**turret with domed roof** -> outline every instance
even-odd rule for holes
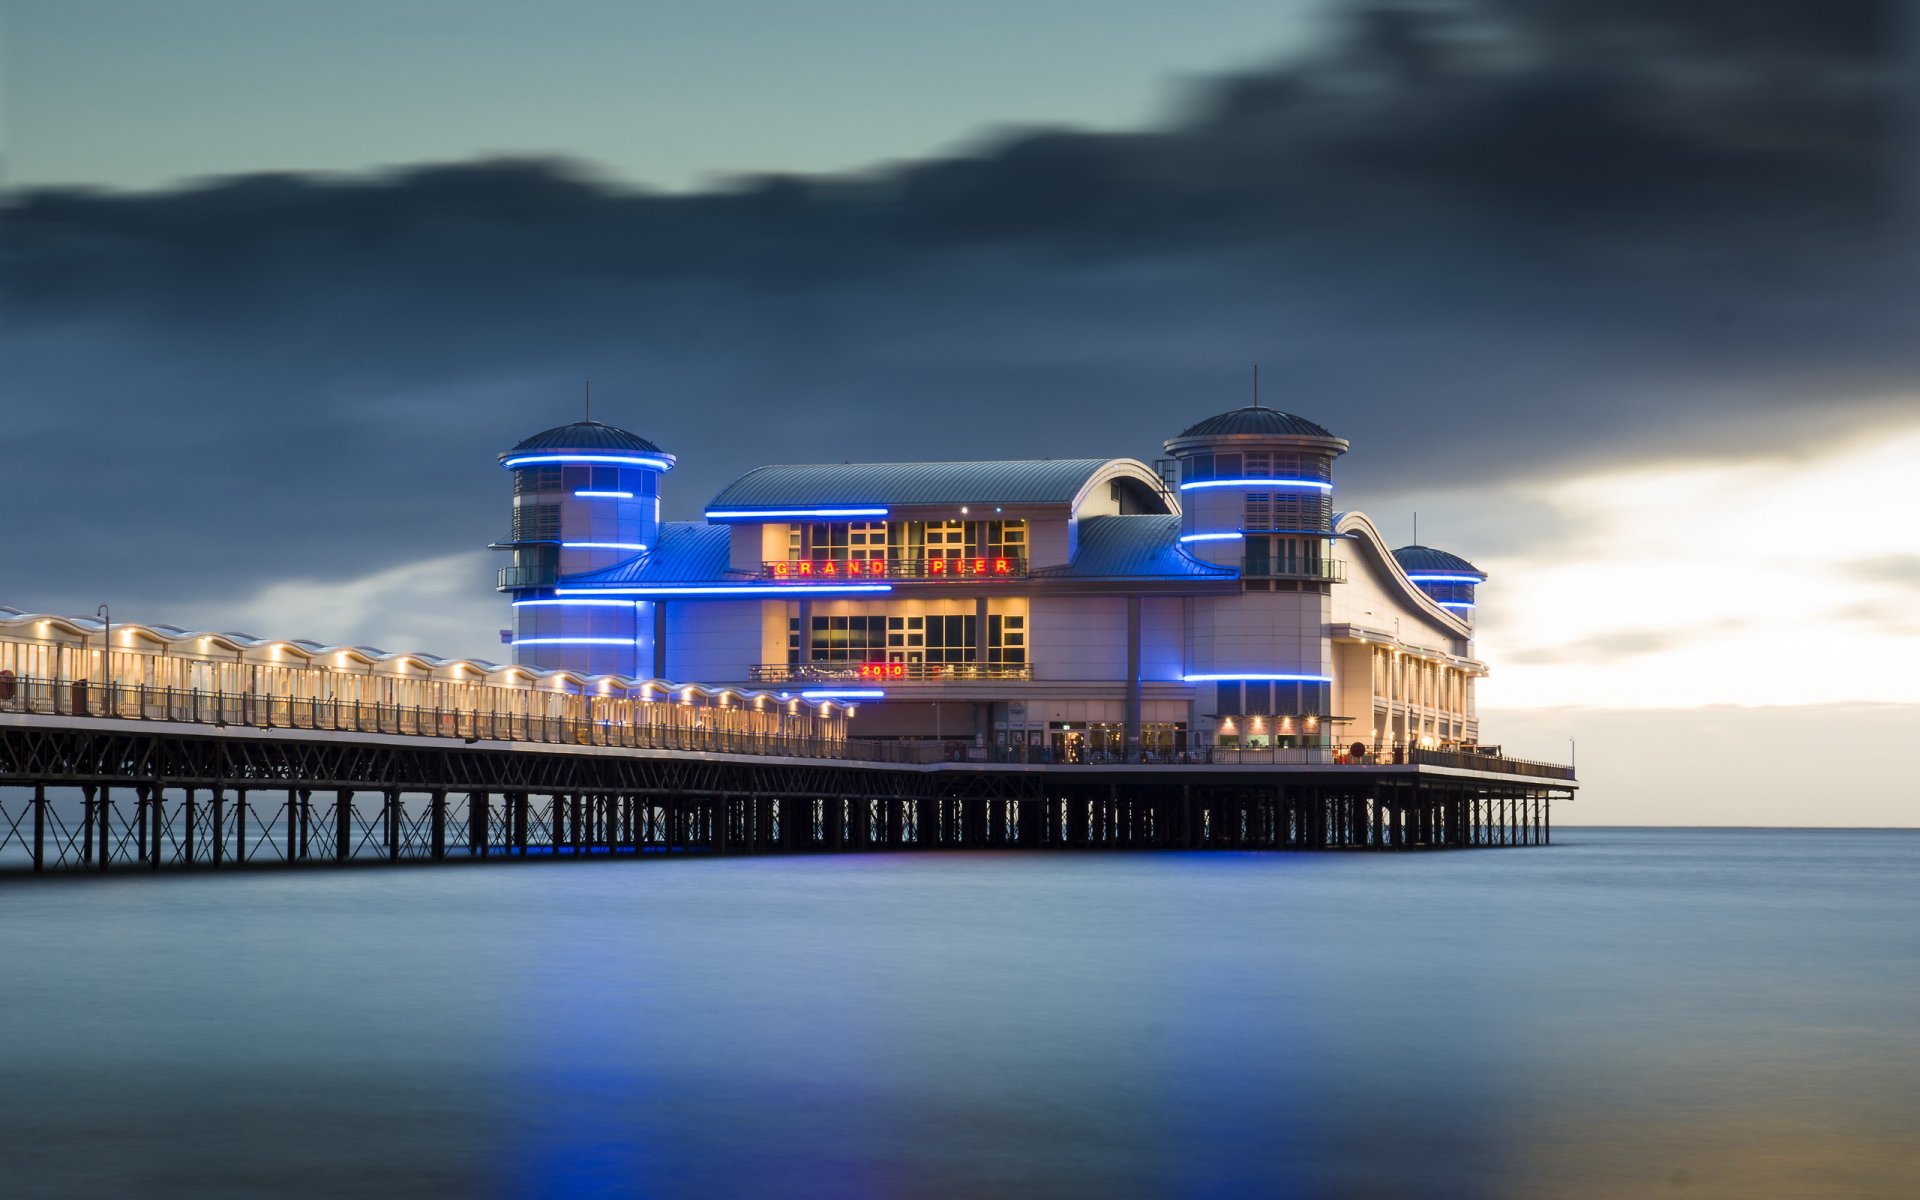
[[[1242,560],[1320,561],[1332,527],[1332,463],[1350,444],[1311,419],[1257,404],[1225,412],[1195,423],[1164,444],[1177,463],[1183,511],[1181,540],[1196,557],[1225,565],[1239,565]]]
[[[659,521],[659,478],[676,460],[648,438],[589,418],[544,430],[523,439],[498,459],[514,478],[512,522],[508,537],[492,547],[512,554],[512,564],[500,571],[497,587],[513,598],[515,663],[594,674],[639,675],[650,665],[650,617],[635,605],[607,602],[575,603],[553,593],[560,576],[611,567],[646,552],[657,540]]]

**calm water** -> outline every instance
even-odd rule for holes
[[[1403,855],[917,855],[314,872],[0,884],[0,1196],[436,1196],[1578,1196],[1915,1196],[1920,1183],[1920,833],[1560,830],[1554,848]]]

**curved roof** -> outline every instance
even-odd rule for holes
[[[652,549],[611,567],[561,577],[557,585],[594,587],[675,584],[722,583],[747,577],[729,570],[731,531],[727,526],[692,522],[662,522]]]
[[[509,453],[537,450],[620,450],[660,453],[662,448],[651,441],[623,429],[595,421],[583,420],[541,431],[518,442]]]
[[[708,506],[714,510],[873,505],[1071,504],[1091,478],[1115,460],[1088,458],[967,462],[860,463],[762,466],[727,485]]]
[[[1329,430],[1313,421],[1275,409],[1256,406],[1248,406],[1210,417],[1185,429],[1178,438],[1243,435],[1254,435],[1329,438],[1335,437]]]
[[[1181,523],[1179,515],[1110,515],[1081,518],[1075,554],[1069,564],[1032,571],[1034,578],[1063,579],[1236,579],[1237,569],[1202,562],[1187,553],[1178,541]]]
[[[1409,573],[1437,571],[1458,574],[1472,574],[1484,580],[1486,575],[1467,560],[1451,553],[1422,545],[1411,545],[1395,549],[1392,553],[1403,570]]]
[[[111,626],[124,648],[135,635],[166,646],[186,646],[190,651],[194,642],[211,641],[243,656],[240,661],[275,661],[267,656],[279,648],[294,650],[299,657],[311,660],[333,655],[351,655],[380,672],[404,674],[409,666],[423,667],[431,678],[460,679],[468,671],[481,676],[489,686],[581,692],[591,689],[651,689],[669,692],[693,691],[710,697],[727,694],[748,698],[793,699],[783,692],[618,675],[588,675],[570,670],[500,664],[477,658],[453,658],[418,652],[398,653],[370,646],[322,643],[309,639],[270,639],[239,632],[197,631],[171,625],[116,621]],[[79,637],[99,637],[104,623],[95,617],[27,613],[9,606],[0,606],[0,638],[17,630],[33,630],[29,635],[39,641],[45,631],[33,627],[55,625]],[[819,708],[819,702],[808,700],[806,704]],[[221,662],[235,661],[222,654]]]

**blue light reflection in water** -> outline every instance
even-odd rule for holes
[[[573,863],[0,884],[0,1194],[24,1196],[1244,1196],[1814,1196],[1916,1195],[1918,1182],[1920,926],[1920,834],[1565,830],[1553,849],[1391,855],[955,854]]]

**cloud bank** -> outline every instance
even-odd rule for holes
[[[254,176],[135,195],[46,190],[11,196],[0,232],[8,484],[19,511],[0,599],[23,607],[87,609],[106,595],[172,620],[250,608],[263,589],[387,588],[417,560],[471,563],[477,595],[490,584],[480,557],[449,558],[501,534],[508,497],[491,457],[526,432],[573,417],[582,378],[594,379],[598,410],[682,455],[666,494],[670,514],[691,514],[730,477],[764,461],[1152,452],[1191,419],[1244,402],[1249,363],[1262,362],[1268,401],[1319,419],[1356,443],[1341,476],[1349,496],[1504,486],[1649,458],[1771,454],[1898,417],[1916,368],[1909,106],[1891,9],[1859,1],[1766,5],[1487,1],[1346,6],[1313,54],[1192,88],[1163,126],[1133,133],[1003,130],[964,155],[881,166],[855,176],[755,178],[699,195],[650,195],[561,160],[411,167],[375,177]],[[1520,553],[1549,529],[1536,514],[1514,514],[1466,552]]]

